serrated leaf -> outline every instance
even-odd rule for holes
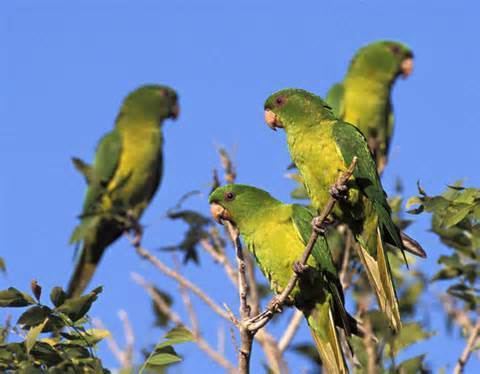
[[[6,290],[0,291],[0,307],[23,307],[35,304],[35,300],[30,296],[16,289],[16,288],[11,287]]]
[[[48,316],[47,318],[45,318],[43,322],[34,327],[30,328],[25,339],[25,344],[27,353],[31,353],[30,352],[36,341],[39,335],[42,331],[48,320]]]

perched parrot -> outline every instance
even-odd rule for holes
[[[348,225],[360,246],[359,256],[365,267],[370,283],[376,294],[380,308],[385,312],[393,329],[400,330],[401,322],[397,298],[387,257],[384,246],[388,244],[402,250],[407,249],[402,243],[401,234],[391,219],[391,211],[378,175],[375,163],[369,150],[366,139],[356,127],[348,123],[336,119],[328,105],[320,98],[306,91],[297,89],[286,89],[273,94],[265,102],[265,120],[272,129],[284,128],[290,153],[304,180],[305,186],[313,207],[319,212],[326,204],[332,192],[343,197],[335,207],[334,216],[339,220]],[[340,173],[346,171],[354,156],[358,156],[358,162],[348,186],[348,192],[342,196],[342,191],[330,191]],[[420,246],[415,253],[425,258],[425,253]]]
[[[378,171],[381,173],[386,165],[390,142],[393,132],[393,124],[394,120],[391,99],[391,93],[392,87],[397,78],[401,75],[405,78],[411,74],[413,69],[413,53],[406,45],[392,41],[379,41],[368,45],[360,49],[353,58],[343,82],[334,85],[327,94],[326,102],[331,106],[336,117],[357,126],[365,136],[376,161]]]
[[[230,184],[214,189],[209,198],[212,214],[218,222],[229,221],[237,227],[245,244],[251,252],[274,292],[280,294],[286,286],[293,273],[294,266],[301,256],[311,235],[313,214],[306,208],[300,205],[288,205],[282,203],[263,190],[248,185]],[[302,311],[307,321],[326,372],[331,373],[348,373],[336,327],[343,329],[348,337],[352,334],[362,335],[356,320],[347,313],[344,306],[344,295],[327,243],[323,236],[319,236],[305,270],[300,276],[299,281],[289,296],[289,303]]]
[[[68,295],[77,297],[87,286],[106,248],[121,236],[123,232],[131,226],[131,222],[138,220],[153,197],[161,181],[163,169],[163,139],[161,125],[166,118],[176,118],[179,110],[176,91],[168,87],[157,85],[145,85],[132,92],[124,99],[113,130],[105,135],[98,144],[94,161],[92,167],[79,159],[73,159],[74,165],[83,175],[88,185],[84,201],[80,224],[76,227],[69,241],[80,246],[77,254],[75,270],[68,287]]]

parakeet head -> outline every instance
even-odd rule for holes
[[[401,43],[393,41],[379,41],[363,47],[357,52],[351,62],[349,70],[349,74],[359,75],[388,82],[391,82],[401,75],[405,78],[409,76],[413,70],[413,52],[405,45]]]
[[[209,201],[212,215],[217,222],[221,223],[226,220],[234,224],[242,230],[249,222],[256,212],[267,207],[272,204],[276,204],[280,203],[267,192],[253,186],[238,184],[228,184],[217,188],[210,194]]]
[[[267,99],[264,106],[265,112],[265,120],[269,127],[275,130],[278,128],[284,128],[287,132],[295,127],[300,129],[300,126],[308,126],[315,125],[319,120],[326,119],[334,119],[331,109],[321,98],[307,91],[299,89],[284,89],[273,94]]]
[[[167,86],[157,85],[145,85],[138,88],[129,94],[124,100],[120,114],[128,114],[141,115],[147,118],[155,118],[160,122],[168,118],[176,119],[179,114],[178,98],[176,92],[171,88]]]

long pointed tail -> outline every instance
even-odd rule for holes
[[[333,315],[330,307],[330,303],[328,301],[322,304],[317,304],[313,310],[309,311],[308,315],[306,315],[309,326],[324,368],[326,373],[349,373],[349,371],[343,354],[341,342],[337,333]]]
[[[81,295],[88,285],[93,276],[98,264],[100,260],[101,255],[92,257],[91,252],[91,248],[89,248],[87,243],[84,243],[81,249],[80,255],[75,265],[75,269],[73,274],[69,282],[67,292],[68,297],[76,297]]]
[[[398,302],[390,268],[382,242],[380,231],[377,227],[376,250],[376,258],[370,255],[368,250],[360,242],[359,255],[365,267],[371,286],[374,288],[380,308],[386,315],[389,320],[391,327],[396,331],[400,330],[401,326],[401,320]]]

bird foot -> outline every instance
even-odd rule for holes
[[[335,199],[339,201],[346,201],[348,198],[348,186],[347,186],[343,184],[334,184],[334,185],[330,187],[329,192],[331,196]]]
[[[141,241],[143,237],[143,228],[133,216],[130,212],[127,212],[127,218],[129,222],[128,227],[126,230],[127,232],[131,231],[133,234],[132,243],[135,247],[139,247],[141,245]]]
[[[313,230],[318,234],[323,236],[325,234],[329,224],[332,222],[327,219],[321,220],[320,221],[320,217],[314,217],[311,223],[312,227]]]
[[[279,296],[274,296],[267,306],[267,310],[268,310],[275,313],[276,312],[280,312],[282,311],[282,307],[281,302],[278,297]]]
[[[295,261],[293,265],[293,270],[299,277],[304,276],[309,268],[309,266],[301,263],[302,262],[296,261]]]

